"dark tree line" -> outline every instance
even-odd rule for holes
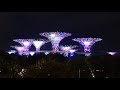
[[[10,55],[2,51],[0,51],[0,78],[106,78],[104,77],[113,78],[120,78],[120,56],[111,56],[106,54],[104,55],[98,55],[87,57],[86,57],[83,55],[78,56],[80,57],[72,58],[73,59],[65,57],[62,55],[57,53],[55,54],[51,54],[47,55],[43,54],[36,54],[33,56],[28,56],[30,57],[24,56],[20,56],[13,54]]]

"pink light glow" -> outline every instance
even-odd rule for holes
[[[15,48],[19,51],[17,52],[23,52],[24,51],[24,47],[17,47]]]

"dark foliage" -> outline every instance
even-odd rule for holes
[[[62,55],[57,53],[55,54],[51,54],[47,55],[43,54],[36,54],[33,56],[28,56],[30,57],[24,56],[20,56],[13,54],[10,55],[2,51],[0,51],[0,78],[103,78],[107,77],[112,78],[120,78],[120,56],[111,56],[107,54],[99,55],[93,55],[90,57],[86,57],[83,55],[82,57],[82,55],[76,58],[67,58]]]

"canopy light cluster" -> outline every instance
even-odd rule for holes
[[[71,36],[71,33],[59,32],[43,32],[45,33],[40,33],[40,35],[45,37],[49,39],[51,41],[53,50],[55,52],[59,51],[59,45],[60,41],[66,37]]]
[[[36,39],[38,40],[32,39],[14,39],[13,41],[17,42],[21,45],[19,46],[10,46],[15,49],[16,49],[19,55],[29,55],[33,56],[35,53],[42,52],[40,49],[42,45],[47,44],[45,43],[51,42],[52,46],[52,50],[48,52],[49,51],[43,51],[46,55],[50,53],[50,52],[54,53],[59,52],[60,54],[64,53],[65,56],[68,56],[68,52],[69,53],[73,55],[73,53],[77,51],[79,49],[74,49],[79,46],[75,45],[71,46],[73,45],[67,46],[69,45],[62,46],[64,45],[59,46],[59,43],[65,38],[72,35],[71,33],[61,32],[43,32],[45,33],[40,33],[38,34],[45,37],[49,40],[41,39]],[[100,38],[76,38],[72,40],[78,42],[83,45],[84,49],[84,51],[85,53],[90,52],[91,52],[91,47],[94,43],[103,40]],[[35,51],[30,51],[30,48],[32,44],[36,49]],[[13,53],[12,51],[10,51],[12,52],[8,51],[9,54]]]
[[[91,51],[91,47],[94,43],[102,40],[101,38],[76,38],[72,40],[78,42],[83,45],[84,49],[84,52],[90,52]]]
[[[71,46],[66,45],[65,46],[61,45],[60,48],[63,52],[65,57],[66,56],[67,56],[67,58],[69,53],[73,54],[76,50],[72,48],[74,48],[79,47],[76,45],[72,45],[74,46],[70,45]]]

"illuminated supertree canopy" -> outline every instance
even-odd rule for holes
[[[53,50],[55,52],[59,51],[59,45],[60,41],[66,37],[71,36],[71,33],[61,32],[43,32],[45,33],[40,33],[40,35],[45,37],[49,39],[51,41]]]
[[[11,46],[17,50],[19,55],[29,55],[33,56],[36,52],[45,52],[46,55],[50,53],[50,52],[55,53],[66,54],[66,56],[68,56],[69,52],[72,56],[74,52],[77,53],[79,52],[75,52],[78,50],[74,48],[78,47],[77,45],[73,45],[72,47],[72,45],[68,46],[68,45],[63,46],[59,46],[60,41],[65,38],[72,35],[71,33],[61,32],[42,32],[44,33],[40,33],[38,34],[45,37],[49,39],[48,40],[44,39],[36,39],[38,40],[32,39],[16,39],[12,40],[19,43],[20,44],[22,45],[20,46]],[[85,53],[87,57],[88,56],[91,54],[91,47],[94,43],[103,40],[100,38],[76,38],[72,40],[78,42],[83,45],[84,49],[84,55]],[[44,51],[44,50],[42,51],[40,50],[41,46],[49,42],[51,42],[52,46],[52,51],[47,51],[49,50]],[[33,44],[36,49],[36,51],[31,51],[29,50],[32,44]],[[8,51],[9,54],[14,53],[13,51]]]
[[[24,53],[22,54],[29,55],[29,49],[33,43],[33,39],[14,39],[13,41],[20,43],[24,48]]]
[[[28,48],[32,45],[33,39],[14,39],[13,41],[20,43],[23,47]]]
[[[74,48],[79,47],[76,45],[72,45],[74,46],[70,45],[64,45],[66,46],[61,45],[60,48],[62,51],[69,51],[73,49]]]
[[[41,46],[48,42],[49,42],[49,41],[42,39],[38,39],[40,40],[33,40],[33,44],[35,47],[36,48],[36,52],[40,51]]]
[[[78,42],[83,45],[84,48],[84,52],[91,52],[91,46],[95,43],[102,40],[101,38],[76,38],[72,40]]]
[[[63,46],[64,45],[60,46],[60,49],[64,52],[64,56],[67,56],[67,58],[69,53],[73,54],[76,50],[72,48],[74,48],[79,47],[76,45],[72,45],[74,46],[70,45],[70,46],[67,45]]]
[[[11,47],[16,49],[17,50],[19,55],[22,55],[23,54],[25,49],[24,48],[23,46],[11,46]]]

